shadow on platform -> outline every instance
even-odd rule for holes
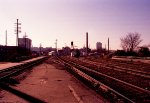
[[[25,93],[15,89],[3,83],[0,83],[0,88],[9,92],[27,101],[30,103],[46,103],[46,102],[39,99],[35,97],[29,95]]]

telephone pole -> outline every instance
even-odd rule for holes
[[[7,29],[6,31],[6,47],[7,45]]]
[[[22,24],[20,22],[19,24],[19,19],[17,19],[17,23],[15,23],[16,25],[15,34],[16,32],[16,46],[19,46],[19,33],[21,33],[21,29],[20,31],[21,27],[18,26]]]
[[[56,44],[55,42],[56,50],[56,55],[57,53],[57,38],[56,40]]]
[[[109,52],[109,37],[108,39],[108,54]]]
[[[26,32],[25,31],[24,39],[25,41],[24,48],[27,49],[27,44],[28,46],[27,42],[26,38],[27,38]]]
[[[88,32],[86,32],[86,55],[88,55]]]
[[[40,55],[42,55],[42,49],[41,51],[42,47],[42,44],[40,42]]]

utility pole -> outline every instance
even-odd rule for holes
[[[40,42],[40,56],[42,54],[41,51],[42,44]]]
[[[56,54],[57,52],[57,38],[55,43],[56,49]]]
[[[86,55],[88,55],[88,32],[86,32]]]
[[[109,52],[109,37],[108,39],[108,54]]]
[[[6,33],[6,39],[5,50],[5,55],[6,53],[5,57],[7,58],[7,29],[5,33]]]
[[[26,37],[27,39],[26,31],[24,37],[23,35],[24,43],[25,55],[29,55],[28,54],[29,49],[28,51],[29,47],[29,45],[28,47],[29,43],[29,41],[28,43]]]
[[[6,47],[7,45],[7,29],[6,31]]]
[[[16,32],[16,46],[19,46],[19,33],[22,31],[18,30],[21,28],[18,26],[22,24],[20,22],[19,24],[19,19],[17,19],[17,23],[15,23],[16,25],[15,34]]]
[[[27,44],[28,46],[26,39],[27,38],[26,31],[24,36],[25,44],[24,46],[26,50],[27,48]]]

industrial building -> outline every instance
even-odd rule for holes
[[[1,45],[0,48],[0,61],[15,61],[17,59],[22,57],[23,56],[29,56],[31,53],[31,39],[27,38],[19,38],[18,41],[19,46],[5,46]]]
[[[31,50],[31,48],[32,40],[28,38],[23,37],[25,38],[20,38],[18,39],[19,47],[25,48],[26,49]]]
[[[102,50],[102,43],[101,42],[97,42],[96,45],[96,49],[98,50]]]
[[[29,51],[25,51],[27,50],[21,47],[15,46],[0,46],[0,61],[14,61],[18,58],[22,56],[26,56],[30,54],[30,52]]]

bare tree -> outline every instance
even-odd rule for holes
[[[120,37],[121,43],[121,47],[124,49],[122,50],[133,52],[135,48],[136,50],[137,46],[143,41],[140,39],[140,34],[136,32],[134,33],[128,33],[125,37],[121,38]]]

